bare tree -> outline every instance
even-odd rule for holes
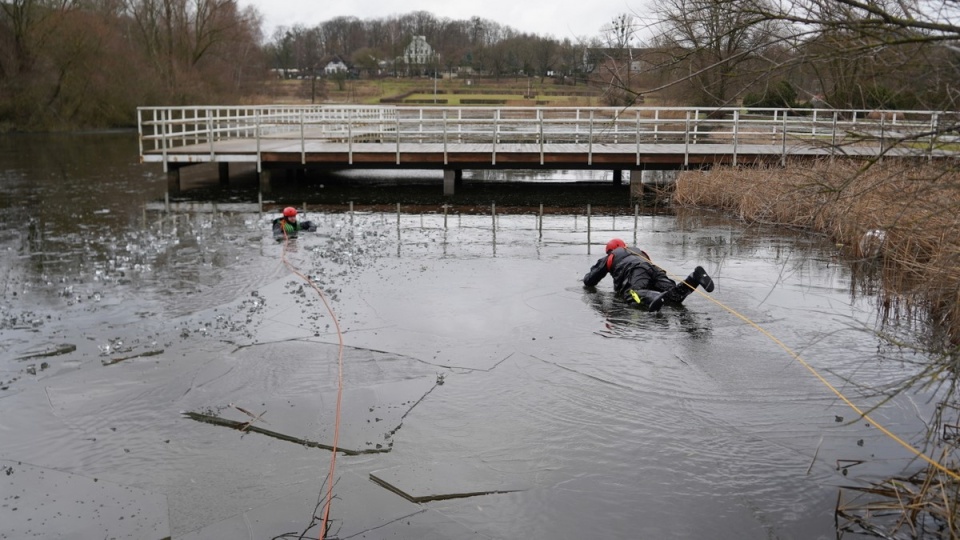
[[[670,63],[660,69],[672,70],[679,80],[691,82],[692,99],[696,104],[716,106],[729,104],[732,99],[740,95],[759,77],[763,77],[770,67],[765,55],[767,49],[785,39],[783,25],[779,20],[758,14],[756,6],[763,7],[765,0],[655,0],[654,10],[661,21],[654,42],[659,48],[670,53]]]
[[[56,30],[56,26],[46,23],[61,14],[76,9],[78,5],[76,0],[10,0],[6,2],[0,2],[0,13],[4,17],[0,21],[0,28],[8,26],[12,48],[13,66],[6,66],[0,61],[0,76],[7,72],[24,73],[32,69],[38,50],[42,49],[46,41]]]
[[[775,21],[791,29],[797,45],[792,63],[803,65],[806,72],[814,74],[820,90],[834,106],[886,106],[919,106],[937,108],[955,105],[960,51],[960,12],[956,0],[935,3],[922,0],[903,2],[867,0],[791,0],[777,5],[747,4],[742,8],[749,16],[766,21]]]
[[[606,47],[596,52],[594,60],[594,82],[604,89],[603,99],[608,105],[617,106],[625,106],[633,104],[637,98],[631,83],[631,73],[633,69],[633,51],[632,47],[636,28],[634,15],[624,13],[617,16],[607,25],[603,29],[603,37]]]
[[[957,59],[960,54],[960,27],[952,20],[960,16],[956,0],[938,3],[917,0],[904,2],[880,0],[790,0],[775,3],[764,0],[655,0],[655,11],[661,20],[653,44],[661,51],[670,52],[670,61],[660,66],[667,79],[689,91],[690,102],[707,105],[724,105],[752,88],[785,79],[800,87],[805,98],[817,97],[837,107],[942,107],[955,101],[958,78]]]
[[[535,38],[533,46],[533,62],[542,84],[547,75],[552,69],[556,61],[557,53],[559,47],[556,41],[551,38]]]
[[[346,58],[355,51],[365,47],[366,39],[363,23],[355,17],[338,17],[331,20],[324,22],[319,25],[324,41],[324,47],[327,53],[340,55]]]

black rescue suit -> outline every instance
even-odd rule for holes
[[[613,276],[615,293],[626,301],[634,302],[644,309],[651,311],[658,311],[664,301],[680,303],[700,284],[709,292],[713,291],[713,283],[701,267],[679,284],[668,277],[664,271],[650,263],[647,254],[637,248],[620,247],[603,256],[582,278],[584,286],[595,287],[608,273]]]
[[[273,220],[272,225],[273,236],[278,240],[282,240],[285,238],[296,238],[299,231],[316,231],[316,226],[310,221],[291,221],[284,217],[280,217]]]

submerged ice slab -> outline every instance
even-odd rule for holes
[[[338,475],[334,488],[330,516],[331,521],[327,538],[364,538],[368,539],[413,538],[420,540],[441,540],[477,537],[477,534],[455,520],[384,490],[361,475],[347,472]],[[204,540],[212,538],[275,538],[282,535],[292,538],[315,538],[319,537],[320,521],[326,500],[327,486],[319,479],[314,482],[304,483],[291,493],[240,514],[229,517],[178,537],[179,540]]]
[[[285,534],[292,534],[294,538],[305,532],[305,538],[318,538],[319,524],[326,498],[327,488],[320,477],[327,469],[319,466],[318,479],[301,485],[288,495],[264,503],[241,514],[229,517],[200,529],[181,536],[180,540],[196,540],[212,538],[272,538]],[[349,537],[367,530],[375,529],[391,522],[423,511],[420,507],[382,490],[356,474],[347,473],[339,476],[334,486],[334,500],[331,514],[333,518],[328,537]],[[378,512],[369,512],[370,508],[376,508]]]
[[[238,400],[235,405],[220,407],[219,416],[188,411],[185,416],[194,420],[273,437],[308,446],[328,449],[332,448],[336,413],[336,391],[306,395],[288,396],[255,396],[246,400],[256,403],[256,407]],[[393,436],[400,428],[404,417],[436,386],[436,380],[425,377],[382,384],[377,386],[345,390],[341,404],[341,429],[338,449],[346,454],[377,453],[389,451]]]
[[[0,538],[14,539],[36,537],[48,538],[117,538],[170,539],[166,497],[135,488],[13,461],[2,460],[0,465]]]
[[[431,501],[521,491],[529,489],[531,483],[525,478],[512,473],[506,473],[482,466],[461,462],[439,462],[432,461],[404,465],[371,472],[370,477],[373,481],[413,502],[421,503]]]

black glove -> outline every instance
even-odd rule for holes
[[[598,260],[588,272],[583,276],[582,280],[585,287],[593,287],[598,284],[601,279],[606,276],[608,272],[606,268],[606,257],[605,257]]]
[[[303,221],[301,224],[301,229],[309,232],[313,232],[317,229],[315,224],[311,221]]]

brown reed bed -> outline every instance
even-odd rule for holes
[[[688,171],[679,175],[673,200],[675,204],[721,209],[747,222],[772,224],[814,231],[828,236],[850,256],[852,261],[868,262],[878,267],[880,279],[879,295],[884,316],[908,316],[925,319],[931,331],[925,347],[941,352],[955,352],[960,344],[960,169],[941,162],[919,164],[887,159],[881,162],[868,164],[846,160],[793,163],[784,168],[765,167],[749,169],[721,168],[708,171]]]

